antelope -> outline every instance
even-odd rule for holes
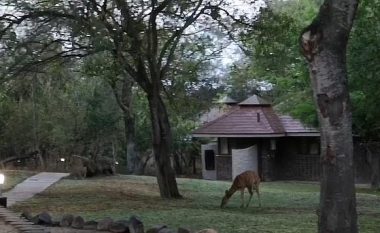
[[[246,187],[250,193],[250,197],[246,207],[248,207],[250,202],[253,195],[253,191],[251,190],[255,189],[256,192],[258,197],[259,203],[260,208],[261,204],[259,191],[260,179],[256,172],[252,171],[246,171],[236,176],[230,189],[225,191],[225,195],[222,200],[221,204],[221,208],[223,208],[227,203],[230,198],[236,191],[240,190],[241,192],[241,207],[244,207],[244,191]]]

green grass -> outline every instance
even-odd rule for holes
[[[29,177],[36,174],[37,173],[33,171],[19,170],[1,170],[0,174],[1,173],[3,173],[5,176],[5,180],[4,184],[3,191],[7,191],[14,187],[16,185],[24,180]]]
[[[65,179],[51,187],[31,200],[13,207],[17,211],[28,209],[35,213],[47,210],[57,217],[66,213],[81,215],[88,220],[95,220],[107,217],[115,219],[125,219],[135,214],[143,221],[146,228],[159,224],[165,224],[172,228],[183,226],[197,230],[205,228],[215,228],[221,233],[233,233],[268,232],[275,233],[315,233],[317,228],[317,218],[315,211],[319,202],[319,188],[317,184],[297,182],[264,182],[261,187],[262,207],[258,207],[257,197],[254,195],[250,208],[240,209],[240,194],[235,194],[224,209],[219,208],[220,202],[225,189],[230,186],[231,182],[209,181],[190,179],[178,179],[179,189],[184,198],[180,200],[165,200],[160,198],[155,178],[151,177],[123,176],[116,176],[82,180],[75,180]],[[357,194],[360,232],[371,233],[380,233],[380,195],[371,193],[364,189]]]

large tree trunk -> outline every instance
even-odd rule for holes
[[[318,108],[321,136],[321,157],[322,169],[319,224],[319,233],[358,233],[357,222],[356,203],[354,177],[353,156],[352,124],[349,94],[347,84],[346,53],[346,48],[357,5],[357,0],[326,0],[320,9],[319,14],[310,26],[304,29],[301,35],[301,44],[304,55],[309,63],[309,68],[314,98]]]
[[[156,164],[157,174],[157,179],[160,191],[160,195],[164,198],[181,198],[181,194],[180,196],[177,185],[174,171],[171,165],[170,156],[170,149],[172,140],[171,131],[170,125],[166,108],[158,90],[154,90],[150,93],[148,93],[148,98],[150,111],[151,115],[151,119],[153,134],[152,138],[153,144],[153,152]]]

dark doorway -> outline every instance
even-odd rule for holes
[[[205,169],[208,170],[215,170],[215,154],[213,150],[205,150]]]

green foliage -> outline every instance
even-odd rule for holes
[[[298,38],[302,29],[308,25],[318,10],[316,1],[312,0],[304,1],[292,0],[290,1],[273,1],[261,14],[259,20],[252,31],[246,34],[241,35],[245,45],[252,53],[248,61],[238,66],[233,69],[231,82],[232,90],[236,93],[240,93],[241,97],[257,93],[271,97],[277,105],[277,109],[283,112],[289,113],[307,123],[315,126],[317,123],[316,111],[312,100],[312,94],[307,67],[306,63],[300,53]]]
[[[90,153],[103,153],[112,141],[117,141],[120,115],[112,97],[111,91],[101,80],[93,78],[85,79],[79,76],[77,72],[73,72],[65,67],[51,65],[47,73],[16,79],[5,83],[0,91],[1,95],[0,102],[0,120],[1,128],[0,151],[3,156],[23,155],[33,150],[45,151],[47,154],[68,156],[74,154],[88,155]]]
[[[355,131],[367,140],[380,140],[380,124],[379,120],[380,114],[380,110],[378,107],[380,104],[380,78],[379,80],[380,72],[379,54],[380,52],[380,17],[378,13],[380,10],[380,1],[364,0],[360,2],[357,14],[357,19],[354,25],[349,44],[348,54],[349,80],[352,101],[354,106],[353,119]]]

